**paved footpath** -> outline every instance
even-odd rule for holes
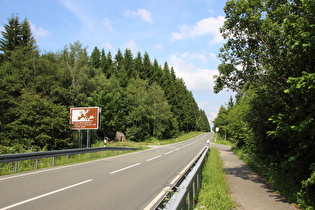
[[[266,185],[262,178],[256,173],[245,163],[236,156],[231,150],[231,146],[221,145],[213,143],[210,143],[210,147],[215,147],[219,149],[221,158],[224,162],[224,168],[226,175],[227,182],[230,188],[231,197],[233,198],[236,203],[236,210],[296,210],[299,209],[290,204],[285,202],[282,198]]]

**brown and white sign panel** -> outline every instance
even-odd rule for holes
[[[76,130],[80,130],[80,129],[84,130],[93,129],[98,129],[99,127],[99,107],[79,107],[75,108],[71,108],[70,111],[70,124],[72,125],[72,129]]]

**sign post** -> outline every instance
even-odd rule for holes
[[[215,132],[216,130],[215,137],[215,142],[216,142],[219,130],[220,130],[219,127],[216,127]]]
[[[72,125],[72,129],[74,130],[78,130],[79,132],[79,145],[80,143],[82,148],[81,132],[79,131],[83,130],[87,130],[87,147],[89,147],[90,141],[90,135],[89,130],[95,130],[99,129],[100,121],[100,108],[98,107],[77,107],[75,108],[71,108],[70,111],[70,124]]]

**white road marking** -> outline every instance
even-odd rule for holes
[[[134,167],[141,164],[142,163],[138,163],[131,165],[121,169],[108,173],[110,174],[114,174],[127,169]]]
[[[152,161],[153,160],[161,157],[161,155],[154,157],[147,160],[148,161]]]
[[[89,182],[93,181],[93,179],[90,179],[76,184],[70,185],[70,186],[59,189],[45,194],[43,194],[39,196],[34,197],[23,201],[13,204],[12,205],[1,208],[0,210],[4,210],[12,208],[29,202],[45,197],[62,191],[78,186],[86,183]]]
[[[173,150],[165,153],[163,154],[167,155],[174,152]]]

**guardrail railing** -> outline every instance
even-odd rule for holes
[[[209,149],[207,145],[201,154],[195,161],[187,170],[178,180],[174,185],[154,207],[155,210],[163,210],[161,209],[172,210],[193,209],[195,204],[195,200],[197,199],[198,195],[201,185],[201,181],[202,169],[205,161],[208,155]]]
[[[54,166],[54,158],[60,156],[65,156],[77,154],[81,154],[94,152],[105,151],[109,150],[110,151],[122,151],[133,150],[137,150],[137,148],[123,147],[95,147],[93,148],[82,148],[76,149],[60,150],[48,151],[40,152],[26,153],[10,154],[0,155],[0,163],[14,162],[14,173],[17,173],[18,169],[18,161],[21,161],[35,159],[35,169],[37,169],[37,165],[38,159],[50,157],[52,157],[52,166]]]

